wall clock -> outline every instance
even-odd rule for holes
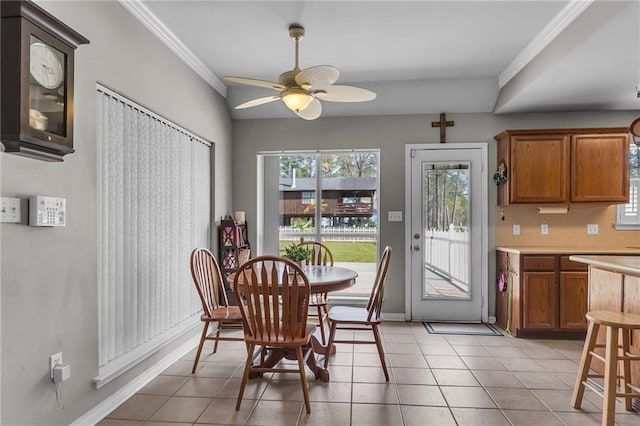
[[[1,139],[6,152],[51,161],[62,161],[63,156],[73,152],[73,106],[74,52],[78,45],[87,44],[88,40],[30,1],[3,1],[0,5],[2,19],[1,28],[1,59],[3,66],[1,78]]]

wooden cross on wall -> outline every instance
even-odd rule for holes
[[[431,122],[431,126],[434,127],[439,127],[440,129],[440,143],[446,143],[446,127],[450,127],[454,126],[454,121],[446,121],[446,114],[444,113],[440,113],[440,120],[435,122]]]

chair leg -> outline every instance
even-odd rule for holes
[[[631,377],[631,367],[629,358],[624,358],[623,361],[622,377],[621,386],[621,392],[626,393],[630,393],[634,391],[630,388]],[[632,330],[622,329],[622,356],[625,357],[629,354],[630,350],[630,334]],[[625,410],[629,411],[633,411],[632,403],[633,401],[631,396],[627,396],[623,398]]]
[[[376,324],[372,325],[372,329],[375,339],[380,359],[386,380],[387,382],[389,381],[389,377],[386,365],[384,353],[381,338]]]
[[[311,414],[310,401],[307,382],[306,377],[304,356],[301,346],[296,346],[296,352],[298,361],[301,383],[304,397],[305,405],[306,410],[307,414]],[[313,357],[313,354],[309,355]]]
[[[213,353],[216,353],[217,351],[219,340],[220,335],[222,327],[222,322],[217,322],[217,328],[216,333],[214,346]]]
[[[324,326],[323,313],[323,305],[318,305],[317,307],[317,311],[320,330],[321,334],[322,344],[325,345],[326,343],[326,339]]]
[[[192,374],[194,374],[196,370],[206,337],[209,325],[209,323],[205,322],[201,336],[200,342],[197,351],[192,369]]]
[[[598,334],[599,329],[599,325],[590,321],[588,328],[587,334],[581,358],[572,396],[571,406],[576,409],[580,408],[585,389],[584,383],[587,379],[591,364],[592,357],[591,352],[594,348]]]
[[[337,323],[334,321],[330,321],[330,327],[331,325],[329,337],[324,356],[324,369],[326,370],[328,366],[329,358],[331,354],[331,349],[333,345],[334,340],[337,327]]]
[[[618,340],[619,329],[608,325],[607,330],[607,335],[605,360],[604,385],[604,395],[602,421],[602,426],[614,425],[615,415],[616,393],[617,368]]]
[[[245,387],[248,380],[251,366],[253,359],[253,355],[255,348],[255,344],[247,344],[247,359],[245,365],[241,384],[238,396],[235,410],[239,411],[241,404],[244,392]]]

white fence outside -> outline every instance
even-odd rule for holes
[[[323,227],[321,230],[322,239],[328,241],[353,241],[375,242],[377,239],[377,228],[369,227]],[[286,226],[279,227],[279,236],[280,240],[293,241],[298,240],[302,237],[314,236],[316,232],[315,228],[301,229],[296,227]]]
[[[464,286],[468,287],[469,280],[470,242],[470,236],[469,231],[438,231],[425,229],[425,245],[424,249],[425,255],[425,260],[427,267],[452,281],[456,281]]]

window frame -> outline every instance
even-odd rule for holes
[[[624,204],[618,204],[616,210],[616,222],[614,225],[615,230],[640,230],[640,164],[636,165],[637,169],[635,178],[632,168],[631,159],[634,155],[640,157],[640,146],[634,143],[632,137],[629,143],[630,143],[630,148],[629,159],[630,163],[629,172],[629,202]],[[635,215],[631,215],[626,212],[630,209],[635,210]]]

